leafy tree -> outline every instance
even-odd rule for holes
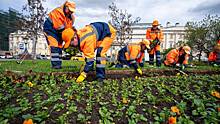
[[[130,40],[132,39],[132,35],[133,31],[131,27],[134,24],[138,23],[141,19],[140,17],[135,18],[133,21],[132,16],[132,15],[127,13],[127,10],[118,9],[115,3],[114,2],[110,5],[109,6],[109,14],[111,18],[111,20],[109,22],[115,27],[117,31],[117,34],[116,39],[118,44],[119,42],[120,46],[126,45],[125,44],[125,40]]]
[[[210,25],[208,28],[207,40],[211,42],[207,43],[207,48],[205,52],[208,53],[213,50],[213,46],[216,45],[216,40],[217,42],[220,38],[220,17],[216,16],[210,16],[210,14],[207,18],[206,17],[207,21],[209,21]]]
[[[27,13],[24,16],[26,21],[24,22],[23,29],[28,32],[27,33],[26,37],[31,39],[33,41],[32,54],[32,55],[35,60],[36,56],[36,48],[38,37],[38,35],[42,32],[44,20],[45,17],[47,12],[43,6],[43,2],[47,1],[45,0],[27,0],[27,4],[23,6],[23,11],[26,11],[23,13]]]
[[[192,48],[193,54],[194,55],[196,55],[192,57],[198,57],[199,61],[201,61],[202,54],[206,53],[205,54],[207,55],[212,51],[213,47],[216,43],[216,42],[220,37],[220,17],[216,16],[212,16],[208,15],[203,20],[196,22],[188,22],[186,25],[187,28],[186,33],[187,44]]]

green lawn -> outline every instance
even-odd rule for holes
[[[7,71],[19,72],[24,73],[29,72],[31,69],[34,72],[72,72],[79,71],[80,67],[82,64],[82,62],[74,61],[64,60],[62,64],[63,68],[58,70],[54,69],[51,68],[51,65],[49,60],[37,60],[33,62],[32,60],[26,60],[21,64],[17,64],[17,62],[15,61],[0,61],[0,72]]]
[[[62,66],[63,68],[58,70],[54,69],[51,69],[51,67],[50,60],[37,60],[33,62],[32,60],[26,60],[21,64],[17,64],[17,62],[15,61],[0,61],[0,72],[9,71],[21,73],[26,73],[30,71],[31,70],[34,72],[79,72],[81,66],[83,62],[78,61],[64,60],[63,61]],[[198,66],[191,68],[187,68],[187,70],[216,70],[220,69],[219,67],[214,67],[206,65],[202,65],[204,66]],[[164,69],[168,69],[168,67],[163,66],[159,68],[155,66],[149,66],[146,62],[144,68],[145,69],[159,69],[163,70]],[[107,65],[107,70],[124,70],[128,68],[108,68],[109,65]]]

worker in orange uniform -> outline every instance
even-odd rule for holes
[[[133,67],[138,74],[142,75],[142,71],[138,66],[139,63],[139,66],[143,67],[143,62],[145,51],[146,50],[150,49],[150,41],[146,39],[143,39],[142,41],[137,44],[131,44],[126,46],[120,50],[119,49],[118,56],[118,60],[120,63],[120,64],[124,65],[128,65],[129,67]]]
[[[180,69],[186,69],[184,68],[188,65],[188,61],[191,49],[189,46],[182,46],[184,47],[180,47],[179,49],[173,49],[169,52],[168,53],[166,56],[166,58],[164,62],[165,66],[180,67],[182,68]]]
[[[60,69],[62,64],[62,57],[61,59],[62,53],[62,48],[67,48],[67,46],[63,46],[62,33],[65,30],[63,29],[71,28],[74,22],[75,18],[73,14],[74,14],[75,10],[75,4],[74,2],[66,1],[62,6],[57,8],[53,10],[49,13],[48,17],[44,23],[43,30],[46,37],[47,42],[50,47],[51,53],[51,62],[52,68],[56,69]]]
[[[163,38],[163,31],[162,33],[161,29],[158,28],[159,24],[158,20],[154,20],[152,24],[152,27],[148,29],[147,28],[146,35],[146,39],[150,40],[152,45],[153,43],[154,45],[154,41],[157,40],[159,41],[149,53],[149,64],[152,65],[154,64],[154,55],[156,52],[156,66],[160,67],[161,65],[160,47],[160,43],[162,42]]]
[[[98,81],[102,81],[106,77],[105,76],[106,54],[108,50],[113,42],[116,36],[116,31],[111,25],[104,22],[95,22],[88,25],[87,25],[83,28],[79,30],[78,31],[71,28],[65,30],[62,35],[63,40],[66,41],[66,45],[70,45],[74,47],[78,47],[80,51],[82,51],[86,59],[86,64],[83,71],[79,76],[76,81],[76,82],[80,83],[81,82],[86,78],[87,74],[93,67],[95,55],[95,49],[96,51],[96,78]]]
[[[218,39],[217,44],[220,44],[220,40],[219,41]]]
[[[216,66],[220,65],[220,43],[219,43],[214,47],[214,51],[209,54],[208,60],[210,64]]]

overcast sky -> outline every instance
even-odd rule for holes
[[[140,17],[142,22],[151,22],[155,19],[158,19],[161,24],[165,26],[168,21],[172,24],[179,23],[184,26],[187,21],[196,21],[200,20],[209,14],[214,15],[220,15],[220,0],[74,0],[76,4],[76,18],[75,27],[81,27],[92,22],[99,21],[103,21],[107,22],[109,19],[108,10],[108,6],[111,2],[115,1],[118,8],[122,9],[126,9],[128,13],[132,14],[133,17]],[[21,12],[22,5],[26,4],[26,0],[0,0],[0,10],[6,10],[11,7]],[[57,7],[63,4],[66,0],[46,0],[44,4],[45,7],[48,8],[48,12]]]

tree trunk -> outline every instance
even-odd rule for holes
[[[202,51],[199,51],[199,63],[201,61]]]
[[[38,39],[37,34],[33,40],[32,54],[32,57],[35,61],[36,57],[36,53],[37,41]]]

